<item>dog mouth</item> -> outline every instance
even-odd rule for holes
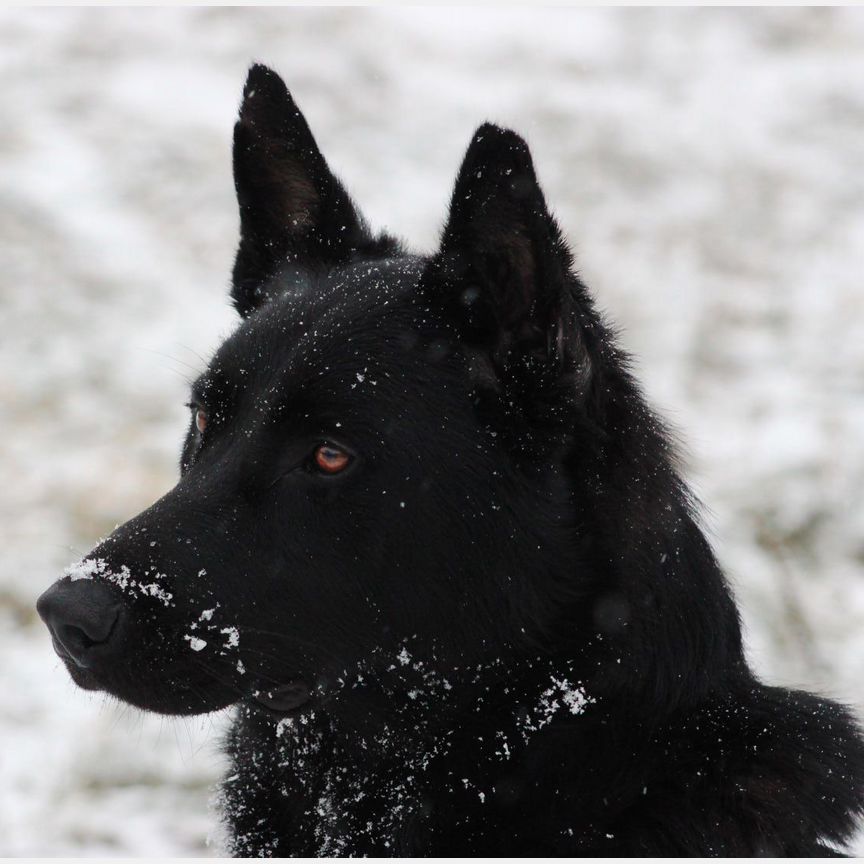
[[[254,690],[251,695],[255,703],[273,713],[281,715],[300,713],[305,706],[312,700],[313,696],[307,684],[301,680],[297,680],[272,687],[265,690]]]
[[[73,681],[77,686],[84,690],[95,691],[104,689],[103,686],[89,669],[82,667],[68,654],[55,644],[54,649],[57,656],[62,662]]]

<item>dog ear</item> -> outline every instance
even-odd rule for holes
[[[572,260],[557,224],[549,212],[537,180],[528,146],[518,134],[487,123],[476,130],[457,177],[440,248],[423,275],[424,289],[433,293],[448,307],[448,318],[457,323],[462,338],[487,349],[501,365],[516,351],[523,356],[560,359],[569,338],[579,339],[572,293],[567,286],[579,287],[571,271]]]
[[[233,159],[235,184],[240,212],[240,242],[234,266],[232,298],[237,309],[244,317],[267,299],[264,283],[284,265],[314,266],[345,260],[353,250],[369,240],[367,227],[343,187],[331,172],[305,120],[280,77],[266,66],[255,65],[249,70],[238,119],[234,129]]]

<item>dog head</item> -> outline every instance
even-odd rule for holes
[[[242,226],[231,295],[242,320],[193,386],[179,482],[161,500],[116,530],[42,596],[37,606],[71,675],[82,687],[102,689],[134,705],[165,713],[203,713],[249,697],[283,711],[337,687],[384,648],[458,667],[518,650],[541,639],[555,580],[566,571],[570,591],[576,579],[578,509],[567,462],[578,445],[579,425],[597,361],[597,323],[537,181],[526,144],[517,134],[486,124],[476,131],[459,173],[440,247],[431,257],[410,255],[388,235],[374,235],[325,160],[280,77],[257,65],[249,73],[234,139],[234,172]]]

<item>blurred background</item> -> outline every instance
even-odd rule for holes
[[[376,226],[386,226],[421,250],[433,249],[459,161],[475,127],[485,118],[512,126],[528,137],[547,196],[575,248],[580,270],[603,308],[620,324],[648,394],[683,435],[689,479],[708,506],[707,521],[742,608],[751,660],[765,678],[834,695],[864,710],[864,177],[864,10],[605,10],[105,9],[2,11],[0,21],[0,545],[0,855],[186,855],[219,853],[219,832],[208,802],[222,765],[218,749],[226,715],[177,721],[144,715],[72,686],[33,610],[34,600],[70,562],[173,485],[181,436],[187,423],[186,381],[236,323],[226,297],[238,225],[230,164],[231,131],[247,66],[257,59],[284,75],[330,162]]]

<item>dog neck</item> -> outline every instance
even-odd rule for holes
[[[451,800],[466,794],[477,803],[494,794],[488,777],[506,774],[531,746],[534,736],[555,722],[593,726],[592,714],[600,707],[574,674],[574,663],[535,658],[516,663],[493,660],[479,666],[434,672],[405,650],[375,675],[370,668],[332,697],[310,705],[304,710],[281,716],[254,703],[244,703],[239,709],[231,750],[239,771],[225,782],[223,806],[229,819],[241,824],[241,834],[259,830],[253,825],[247,828],[232,810],[248,805],[249,788],[264,788],[291,813],[292,836],[301,835],[304,854],[387,854],[394,837],[404,836],[403,828],[410,823],[414,838],[430,793]],[[248,742],[256,742],[254,755],[242,750]],[[254,764],[254,776],[243,774]],[[256,835],[258,847],[267,839]]]

